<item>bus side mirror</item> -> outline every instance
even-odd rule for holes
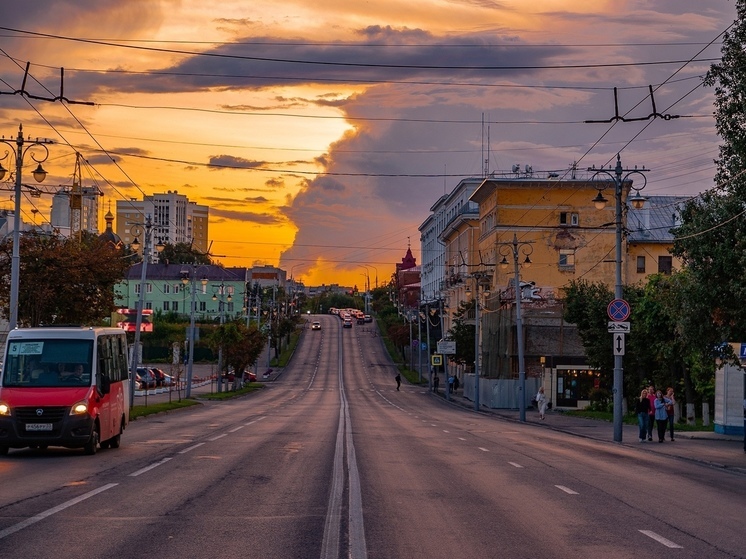
[[[102,395],[105,395],[110,393],[110,389],[111,383],[109,378],[105,376],[101,376],[103,377],[100,377],[101,381],[100,383],[101,387],[101,391]]]

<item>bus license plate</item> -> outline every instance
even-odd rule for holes
[[[52,431],[52,423],[30,423],[26,424],[26,431]]]

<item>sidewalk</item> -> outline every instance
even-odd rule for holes
[[[582,437],[636,448],[643,452],[651,452],[705,464],[741,474],[746,476],[746,455],[743,438],[709,432],[675,431],[675,442],[667,440],[663,443],[658,443],[656,432],[653,442],[639,442],[637,425],[623,425],[622,443],[613,443],[614,430],[611,422],[576,417],[554,410],[548,410],[545,421],[540,419],[537,410],[528,406],[525,415],[526,423],[539,428],[550,429]],[[502,409],[492,409],[482,406],[479,412],[492,415],[508,421],[520,422],[520,410]],[[474,410],[474,402],[466,398],[460,393],[451,395],[450,403]],[[445,398],[442,388],[438,397]]]

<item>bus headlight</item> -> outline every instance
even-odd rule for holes
[[[70,415],[84,415],[88,413],[88,405],[86,401],[82,401],[75,404],[71,407]]]
[[[10,416],[11,412],[11,410],[10,406],[3,402],[0,402],[0,416]]]

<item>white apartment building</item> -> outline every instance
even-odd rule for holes
[[[98,188],[87,188],[83,187],[80,199],[80,215],[74,215],[71,209],[71,189],[64,189],[53,196],[50,217],[50,223],[52,228],[64,236],[70,236],[72,229],[90,232],[97,235],[99,231],[98,223],[99,215],[98,202],[100,197]],[[80,220],[80,224],[73,222],[73,217]]]
[[[431,215],[419,226],[421,246],[421,302],[426,303],[436,301],[441,297],[441,293],[445,287],[446,271],[446,248],[440,238],[447,226],[465,212],[474,210],[475,204],[468,199],[482,182],[483,178],[465,178],[449,194],[441,196],[430,209]]]
[[[116,201],[116,232],[127,246],[131,243],[138,231],[132,227],[137,224],[143,225],[146,216],[151,216],[153,227],[153,233],[154,241],[173,244],[180,243],[191,243],[194,248],[205,253],[208,247],[208,229],[209,207],[190,202],[186,196],[174,191],[144,197],[142,201],[134,199]]]

